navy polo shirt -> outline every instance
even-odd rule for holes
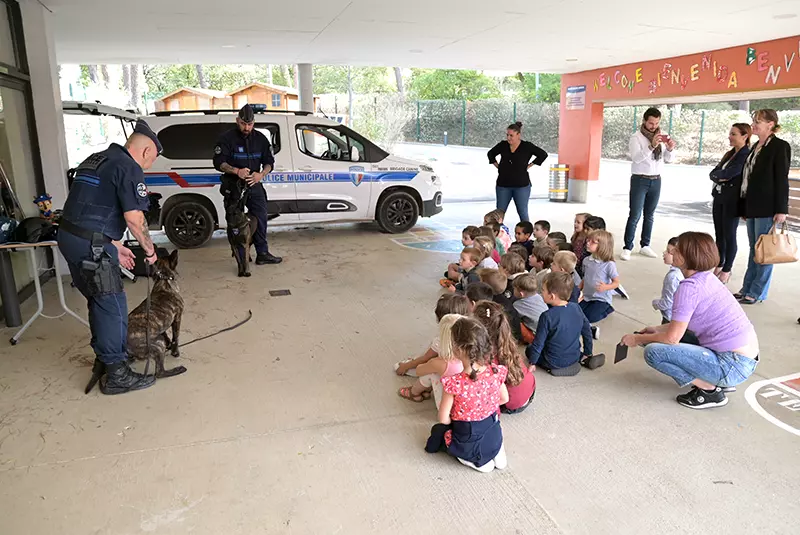
[[[260,172],[264,166],[274,166],[274,158],[269,141],[265,135],[254,129],[248,136],[244,136],[236,126],[222,135],[215,146],[213,162],[216,169],[221,171],[221,164],[226,163],[236,168],[248,168],[254,172]]]
[[[63,218],[68,221],[87,230],[101,233],[113,240],[120,240],[127,226],[123,213],[130,211],[148,211],[149,201],[143,170],[124,147],[117,144],[111,144],[108,149],[90,156],[79,165],[63,209]]]

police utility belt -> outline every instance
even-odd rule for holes
[[[59,229],[91,242],[91,260],[84,260],[80,262],[79,266],[82,277],[91,296],[112,293],[118,293],[123,291],[122,280],[118,269],[115,269],[111,262],[111,256],[105,251],[104,246],[113,242],[109,237],[101,233],[89,230],[74,224],[66,220],[62,220],[59,224]]]

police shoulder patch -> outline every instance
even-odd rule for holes
[[[138,183],[137,188],[137,192],[140,197],[147,197],[148,193],[147,186],[143,183]]]
[[[217,145],[214,150],[214,151],[216,155],[220,155],[222,151],[221,146]]]

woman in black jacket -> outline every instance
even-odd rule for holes
[[[788,211],[789,183],[788,178],[791,156],[791,149],[789,143],[774,136],[780,129],[777,112],[771,109],[762,109],[753,114],[752,130],[758,141],[752,149],[745,162],[741,190],[741,197],[743,201],[743,216],[746,220],[750,249],[749,261],[742,288],[735,296],[743,305],[755,304],[766,299],[772,275],[772,265],[761,265],[754,262],[755,244],[760,236],[769,233],[772,226],[785,222]]]
[[[750,140],[752,133],[750,125],[743,123],[737,123],[732,125],[729,135],[729,141],[732,149],[724,155],[721,161],[710,173],[710,178],[716,184],[712,190],[713,202],[712,211],[716,237],[716,244],[720,258],[720,264],[714,271],[722,283],[727,284],[737,251],[737,233],[740,215],[740,196],[744,163],[749,153]]]
[[[533,165],[541,165],[548,156],[547,152],[528,141],[522,141],[521,136],[522,122],[517,122],[507,127],[506,141],[502,141],[488,151],[489,162],[498,169],[498,177],[496,185],[496,207],[505,212],[513,198],[520,221],[529,221],[528,206],[531,189],[531,184],[528,171]],[[499,154],[501,158],[499,164],[496,159]]]

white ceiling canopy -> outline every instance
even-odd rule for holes
[[[484,0],[307,0],[292,1],[247,0],[39,0],[54,12],[57,55],[60,63],[193,63],[212,64],[237,63],[279,64],[308,63],[553,72],[571,72],[704,51],[800,34],[800,0],[671,0],[667,2],[612,0],[504,0],[495,4]]]

